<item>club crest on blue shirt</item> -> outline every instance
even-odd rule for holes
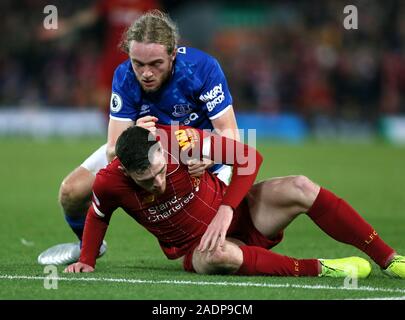
[[[192,109],[190,105],[188,104],[175,104],[177,105],[173,106],[174,111],[172,113],[173,116],[176,117],[182,117],[190,113],[191,113]]]

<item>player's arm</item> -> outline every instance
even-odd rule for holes
[[[235,140],[214,134],[209,134],[198,129],[187,127],[181,127],[180,130],[175,131],[175,135],[181,149],[180,160],[183,164],[190,159],[202,159],[207,158],[212,160],[216,163],[228,164],[233,166],[233,173],[231,181],[223,198],[221,206],[205,232],[197,249],[203,251],[207,249],[211,251],[224,244],[227,231],[232,220],[233,212],[239,205],[242,200],[246,195],[255,181],[257,174],[263,160],[259,152],[255,149],[246,144],[241,143]]]
[[[208,133],[199,129],[184,126],[179,128],[180,130],[175,131],[175,137],[181,149],[180,159],[184,163],[190,160],[196,160],[209,159],[214,162],[233,166],[233,176],[223,199],[223,205],[229,206],[233,209],[237,208],[240,203],[250,189],[255,180],[263,159],[260,153],[254,148],[238,141],[215,134]]]
[[[223,205],[229,206],[233,209],[237,208],[242,200],[246,195],[255,181],[263,159],[260,153],[254,148],[246,144],[225,137],[213,135],[211,138],[211,153],[210,158],[217,163],[221,163],[231,165],[233,166],[233,173],[232,178],[223,199]]]
[[[232,106],[226,110],[224,114],[219,117],[212,120],[212,124],[215,130],[218,134],[231,139],[238,141],[240,141],[239,131],[238,130],[235,115]],[[189,163],[188,170],[190,175],[198,177],[202,175],[206,169],[210,168],[214,163],[212,160],[206,158],[201,161],[193,161]]]
[[[81,253],[79,261],[68,266],[64,271],[68,273],[93,272],[95,268],[96,261],[99,251],[101,245],[108,227],[108,223],[98,217],[97,216],[93,207],[94,206],[90,206],[87,215],[83,234],[82,241]]]
[[[213,59],[208,59],[204,65],[204,69],[205,78],[203,87],[201,89],[199,99],[204,103],[203,108],[205,110],[210,121],[217,134],[221,135],[234,140],[240,141],[239,133],[235,116],[232,104],[232,99],[225,76],[217,60]],[[207,168],[211,167],[214,163],[205,159],[201,162],[192,163],[189,167],[189,173],[193,176],[201,176]]]
[[[97,175],[93,188],[93,197],[91,205],[88,210],[85,223],[82,240],[81,251],[79,261],[68,266],[64,271],[72,273],[81,272],[90,272],[94,271],[96,260],[98,256],[100,247],[105,236],[112,213],[117,207],[114,201],[118,197],[110,190],[109,181]]]
[[[263,159],[259,152],[255,149],[246,144],[243,144],[235,140],[215,135],[204,137],[201,148],[203,157],[208,157],[217,163],[233,165],[233,173],[232,178],[223,199],[222,204],[213,220],[211,222],[202,238],[200,243],[197,249],[203,251],[207,249],[211,251],[216,249],[218,246],[222,247],[225,242],[226,234],[232,220],[233,212],[238,206],[250,189],[256,178]]]
[[[205,76],[202,87],[200,92],[199,99],[203,104],[203,108],[206,112],[207,117],[209,118],[217,134],[235,140],[240,141],[236,119],[232,104],[233,100],[229,89],[225,75],[219,63],[216,59],[212,58],[207,60],[203,67]]]
[[[240,141],[240,138],[235,115],[232,105],[231,107],[227,109],[224,114],[223,114],[219,117],[212,120],[211,121],[214,128],[216,132],[222,136],[238,141]]]
[[[131,120],[124,121],[112,119],[111,120],[110,118],[108,127],[107,144],[107,158],[108,162],[111,162],[115,156],[115,145],[121,133],[131,126],[135,125],[134,124],[134,121],[129,121]]]

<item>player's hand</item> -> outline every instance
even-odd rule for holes
[[[94,271],[94,268],[86,264],[79,262],[75,263],[74,263],[65,268],[64,271],[65,273],[69,273],[92,272]]]
[[[159,119],[153,116],[147,116],[137,119],[136,124],[136,126],[138,126],[147,129],[153,133],[157,132],[156,131],[156,123],[158,120]]]
[[[188,161],[187,166],[188,164],[188,170],[189,174],[193,177],[199,177],[203,175],[204,171],[212,166],[213,166],[214,162],[210,159],[205,159],[205,158],[201,161],[193,159]]]
[[[202,237],[199,245],[196,249],[203,252],[208,249],[208,251],[215,251],[219,247],[223,247],[225,242],[226,234],[231,223],[233,216],[233,210],[230,206],[222,205],[219,208],[217,213],[209,225],[206,231]]]

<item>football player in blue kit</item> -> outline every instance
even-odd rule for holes
[[[208,54],[194,48],[177,46],[178,38],[177,27],[167,15],[157,10],[153,10],[143,15],[133,23],[125,33],[122,43],[122,48],[130,58],[118,66],[113,77],[107,143],[97,150],[63,180],[59,192],[59,202],[62,206],[66,221],[78,238],[79,242],[59,244],[48,249],[38,256],[38,262],[45,265],[50,264],[56,265],[67,264],[77,261],[80,255],[80,247],[87,211],[91,201],[91,192],[96,173],[107,165],[115,156],[115,145],[118,138],[124,130],[135,124],[153,131],[156,123],[169,125],[174,121],[178,124],[204,129],[214,129],[217,133],[239,141],[239,136],[231,97],[225,76],[217,60]],[[220,179],[228,183],[232,172],[231,167],[204,162],[189,164],[190,175],[200,176],[206,169],[216,173]],[[102,242],[99,257],[106,252],[106,242]]]

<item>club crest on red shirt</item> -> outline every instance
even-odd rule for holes
[[[152,194],[149,195],[143,198],[141,204],[144,205],[151,203],[155,201],[155,196]]]

